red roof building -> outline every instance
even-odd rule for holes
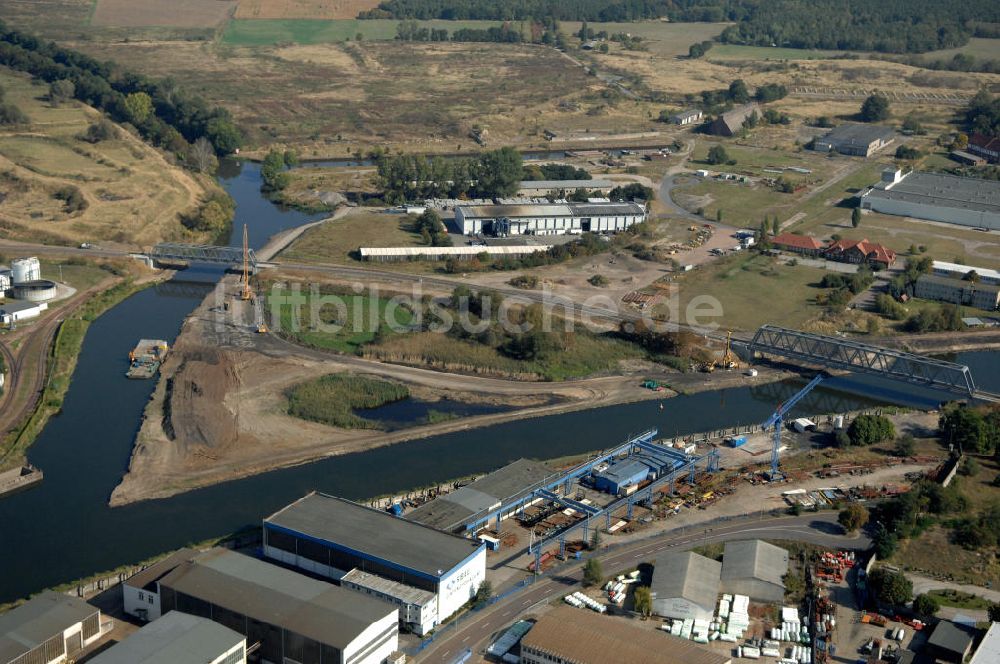
[[[772,238],[771,243],[775,248],[786,251],[809,255],[817,255],[822,252],[824,245],[813,237],[790,233],[782,233]]]
[[[896,252],[880,244],[870,242],[866,239],[856,240],[841,239],[830,244],[825,251],[826,258],[837,261],[857,264],[866,263],[876,268],[887,268],[892,266],[896,258]]]
[[[1000,162],[1000,137],[988,136],[982,134],[974,133],[969,138],[967,151],[984,158],[992,163]]]

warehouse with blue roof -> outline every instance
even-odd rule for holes
[[[653,480],[680,467],[690,459],[683,451],[661,445],[645,443],[639,445],[639,449],[627,457],[594,474],[594,486],[599,490],[618,495],[628,492],[631,487],[635,487],[647,480]]]

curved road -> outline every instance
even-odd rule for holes
[[[865,536],[848,537],[842,534],[835,512],[821,512],[797,517],[785,516],[710,522],[702,528],[689,528],[680,533],[632,542],[598,556],[606,574],[635,567],[640,563],[653,560],[657,555],[673,549],[686,550],[709,543],[752,538],[791,540],[835,548],[867,548],[871,541]],[[449,662],[468,647],[475,653],[483,649],[490,638],[536,606],[578,590],[582,581],[582,565],[577,565],[564,572],[542,577],[523,591],[515,593],[464,619],[457,627],[447,630],[415,657],[420,662]],[[514,584],[495,589],[500,594]]]

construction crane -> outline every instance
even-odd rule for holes
[[[242,280],[243,286],[241,294],[241,299],[245,301],[253,300],[253,292],[250,285],[250,270],[248,234],[247,224],[244,224],[243,235],[243,265]]]
[[[727,331],[727,341],[726,350],[721,362],[722,366],[726,369],[734,369],[739,367],[739,358],[732,350],[731,342],[732,330]]]
[[[786,401],[778,405],[774,412],[762,425],[762,429],[766,430],[773,426],[773,443],[771,459],[771,470],[770,477],[772,481],[779,477],[779,458],[784,416],[800,401],[825,379],[826,375],[821,373],[816,376],[802,389]]]

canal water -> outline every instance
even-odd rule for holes
[[[31,462],[45,470],[45,480],[37,487],[0,500],[0,603],[63,582],[147,558],[157,553],[255,524],[280,507],[314,489],[358,500],[492,469],[520,457],[550,458],[611,447],[634,432],[657,426],[663,435],[676,435],[759,421],[802,385],[798,382],[716,391],[664,400],[622,405],[506,423],[333,458],[185,493],[175,497],[110,509],[106,500],[126,469],[134,436],[154,382],[125,380],[128,351],[140,336],[174,340],[184,318],[218,277],[218,272],[188,269],[176,281],[135,294],[95,321],[89,330],[62,412],[52,419],[28,454]],[[260,246],[270,234],[314,219],[302,213],[277,209],[259,195],[259,169],[250,164],[222,172],[221,180],[237,202],[236,236],[247,222],[253,245]],[[802,413],[856,408],[874,403],[869,399],[912,401],[913,395],[888,393],[886,387],[859,380],[839,379],[812,394],[801,406]],[[972,353],[957,358],[970,364],[983,387],[1000,392],[1000,353]],[[935,403],[937,396],[917,394],[918,404]],[[868,393],[870,397],[852,396],[852,392]]]

